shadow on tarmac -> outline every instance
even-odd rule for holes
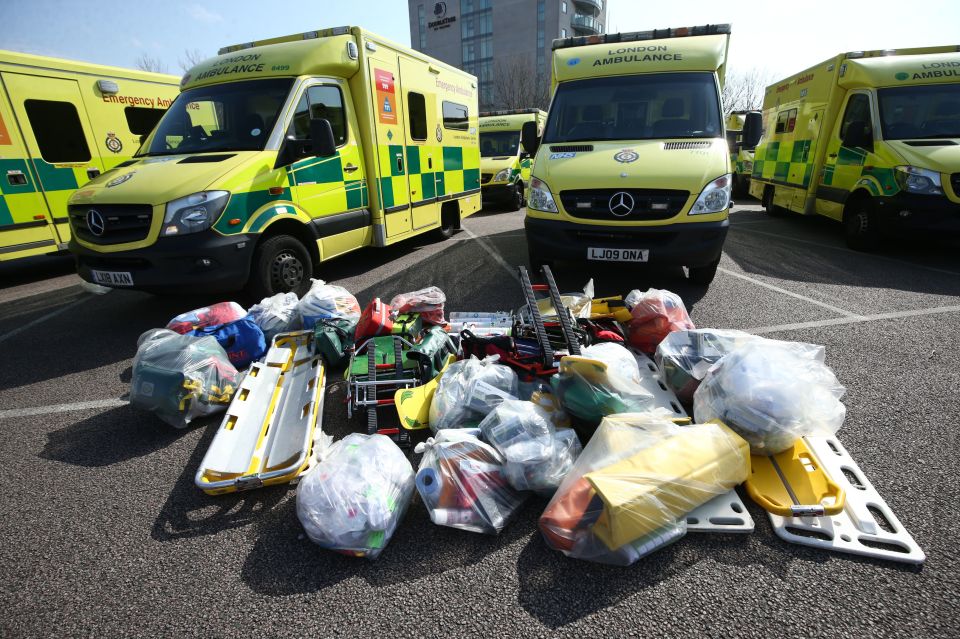
[[[44,255],[18,259],[0,263],[0,290],[51,278],[72,274],[76,272],[74,257],[68,253],[57,253],[49,255]]]

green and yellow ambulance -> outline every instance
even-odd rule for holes
[[[849,247],[871,249],[882,235],[924,234],[930,236],[960,236],[960,46],[950,46],[843,53],[767,87],[763,106],[764,135],[756,150],[750,192],[761,199],[768,213],[785,210],[807,215],[821,215],[842,222]]]
[[[179,77],[6,51],[0,51],[0,261],[51,253],[67,248],[70,235],[66,201],[78,186],[130,159],[140,145],[142,137],[149,133],[178,93]]]
[[[84,186],[69,201],[74,238],[70,245],[83,279],[109,286],[173,292],[246,289],[253,298],[289,290],[304,294],[319,262],[369,246],[387,246],[429,231],[448,238],[466,217],[481,208],[476,77],[356,27],[341,27],[225,47],[219,56],[196,65],[183,77],[180,94],[134,159]]]
[[[742,197],[748,194],[750,179],[752,172],[755,148],[757,140],[746,140],[743,134],[746,120],[753,114],[760,115],[760,111],[751,111],[743,110],[732,112],[727,116],[725,126],[726,134],[731,157],[732,181],[732,196],[737,197]]]
[[[687,266],[691,280],[709,284],[716,272],[728,228],[731,183],[730,158],[724,133],[720,99],[730,32],[729,24],[560,39],[553,42],[552,71],[553,97],[542,139],[524,135],[524,146],[535,154],[525,221],[529,257],[534,266],[555,260],[642,263]]]
[[[505,204],[513,211],[519,210],[525,202],[525,189],[529,182],[532,159],[520,144],[521,131],[525,123],[529,122],[536,126],[538,136],[542,131],[546,116],[544,111],[537,109],[487,111],[480,114],[481,189],[484,204],[489,203]]]

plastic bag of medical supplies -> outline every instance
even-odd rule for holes
[[[386,436],[353,433],[332,445],[325,458],[305,475],[298,487],[296,502],[298,516],[308,537],[322,547],[348,555],[376,559],[386,546],[409,505],[414,489],[414,471],[404,453]]]
[[[389,305],[395,315],[411,313],[418,313],[425,324],[443,325],[446,323],[444,316],[444,308],[446,297],[442,290],[435,286],[431,286],[426,288],[411,292],[398,294],[391,301]]]
[[[191,331],[189,335],[198,336],[213,336],[226,352],[232,364],[238,369],[242,370],[247,368],[251,363],[260,359],[267,351],[267,342],[262,330],[250,316],[245,316],[239,319],[222,324],[202,327]]]
[[[232,302],[222,302],[183,313],[170,320],[165,328],[180,334],[186,334],[198,329],[224,324],[241,319],[247,315],[247,311],[237,303]]]
[[[688,404],[692,403],[694,393],[710,367],[730,352],[751,341],[765,340],[766,338],[736,330],[714,329],[695,329],[695,330],[671,332],[658,346],[656,354],[656,362],[663,375],[663,380],[676,394],[681,401]],[[823,347],[810,344],[791,343],[795,349],[803,349],[807,356],[823,360]]]
[[[627,325],[629,343],[647,354],[652,355],[661,341],[672,331],[695,329],[682,300],[678,295],[669,291],[652,288],[641,294],[639,290],[633,290],[627,295],[625,302],[633,317]]]
[[[845,390],[829,367],[823,364],[823,349],[809,344],[761,340],[755,340],[735,349],[710,368],[694,395],[694,414],[697,421],[721,419],[747,440],[755,453],[773,455],[787,449],[801,436],[813,434],[833,435],[840,427],[845,417],[845,406],[839,401]]]
[[[130,392],[130,404],[155,413],[160,419],[178,428],[184,428],[195,418],[224,410],[230,402],[239,381],[239,373],[215,338],[180,335],[168,329],[153,329],[142,334],[138,340],[138,349],[133,362]]]
[[[263,332],[268,345],[277,334],[291,331],[300,330],[301,320],[297,310],[299,299],[295,292],[285,292],[264,298],[260,303],[256,304],[249,309],[249,314]]]
[[[530,401],[507,400],[494,409],[481,423],[479,427],[484,439],[492,443],[505,459],[504,469],[510,485],[517,490],[531,490],[545,496],[551,495],[572,467],[581,451],[581,444],[574,430],[567,428],[555,428],[548,413]]]
[[[326,284],[323,280],[311,280],[312,284],[310,289],[299,302],[298,309],[303,329],[310,330],[314,328],[317,320],[327,318],[336,318],[359,319],[361,312],[361,308],[355,297],[342,286]]]
[[[626,565],[684,536],[686,514],[747,479],[750,470],[749,445],[727,426],[717,422],[684,426],[675,425],[665,411],[635,414],[620,414],[605,418],[556,492],[540,519],[539,526],[548,545],[572,557],[604,563]]]
[[[513,489],[508,482],[504,467],[505,460],[496,449],[480,440],[471,429],[447,429],[416,445],[415,452],[424,454],[416,477],[417,488],[434,524],[488,534],[499,534],[527,496]]]
[[[497,357],[490,357],[480,360],[475,357],[451,363],[440,378],[430,406],[429,415],[429,426],[435,432],[448,428],[463,428],[476,427],[488,413],[505,400],[518,398],[519,384],[517,375],[511,368],[497,363]]]
[[[642,412],[654,407],[654,396],[640,385],[640,375],[650,374],[646,369],[641,370],[634,355],[624,346],[614,343],[599,343],[582,349],[580,356],[569,356],[561,359],[559,372],[551,378],[551,385],[565,410],[570,414],[591,425],[597,425],[605,415],[625,412]]]

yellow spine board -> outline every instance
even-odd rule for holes
[[[756,503],[768,512],[785,517],[810,515],[814,516],[835,515],[842,511],[845,501],[845,490],[832,480],[817,457],[802,438],[797,440],[791,448],[772,456],[755,455],[751,456],[751,473],[745,484],[746,491]]]

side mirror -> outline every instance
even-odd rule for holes
[[[521,131],[521,142],[524,151],[528,153],[530,156],[534,156],[539,148],[540,142],[539,136],[537,134],[537,123],[533,121],[528,121],[523,124]]]
[[[326,119],[320,118],[315,118],[310,120],[310,137],[314,156],[319,157],[329,157],[336,154],[336,144],[330,122]]]
[[[754,150],[759,142],[762,134],[762,115],[758,112],[750,112],[745,115],[744,126],[741,137],[742,148],[746,150]]]
[[[843,146],[850,147],[858,147],[870,150],[873,148],[871,130],[869,124],[865,121],[857,120],[859,121],[851,121],[847,126],[841,142]]]

